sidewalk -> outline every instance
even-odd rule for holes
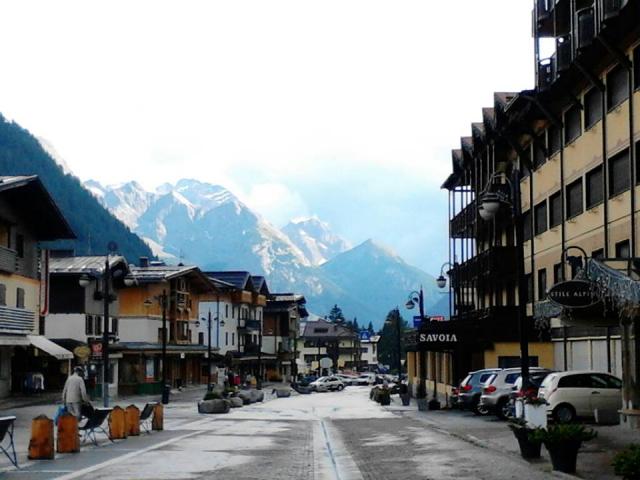
[[[501,421],[494,416],[479,417],[470,412],[455,410],[446,410],[419,412],[413,398],[410,407],[402,407],[398,398],[393,395],[391,406],[385,407],[395,413],[412,418],[437,430],[464,440],[475,445],[516,456],[521,458],[519,448],[513,434],[505,421]],[[598,432],[598,436],[593,440],[585,443],[579,452],[576,477],[591,480],[612,480],[621,478],[615,476],[610,465],[613,457],[617,452],[632,443],[640,443],[640,432],[629,430],[624,425],[612,426],[587,425]],[[550,471],[550,461],[547,450],[542,447],[542,460],[530,462],[544,471]]]

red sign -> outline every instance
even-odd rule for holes
[[[428,318],[432,321],[445,321],[445,317],[440,315],[438,316],[431,316]]]
[[[102,356],[102,343],[98,342],[91,342],[90,344],[91,352],[91,356],[95,358],[101,358]]]

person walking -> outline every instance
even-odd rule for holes
[[[66,379],[62,394],[62,400],[68,411],[79,419],[81,416],[81,407],[82,403],[88,402],[88,397],[86,391],[85,383],[82,375],[84,372],[82,367],[75,367],[73,374]]]

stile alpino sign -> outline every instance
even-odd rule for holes
[[[598,299],[594,294],[591,283],[584,280],[569,280],[557,283],[550,288],[548,292],[547,297],[550,301],[562,307],[571,309],[576,308],[585,308],[593,306],[598,303]]]

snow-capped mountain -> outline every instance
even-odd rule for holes
[[[326,315],[334,304],[340,305],[347,316],[355,316],[379,326],[390,309],[405,302],[407,293],[421,284],[433,284],[433,277],[407,264],[392,252],[369,241],[350,250],[347,242],[331,232],[327,224],[316,218],[291,222],[283,230],[279,230],[250,209],[231,192],[223,187],[194,180],[183,179],[174,184],[164,184],[153,192],[148,192],[135,182],[112,186],[104,186],[92,180],[84,184],[108,209],[145,239],[156,255],[171,262],[195,263],[204,270],[246,270],[268,276],[270,291],[297,291],[306,296],[310,310],[321,315]]]
[[[286,225],[282,230],[290,239],[306,256],[309,261],[312,265],[320,265],[333,258],[337,255],[352,248],[348,242],[331,231],[328,224],[315,217],[293,220]]]

